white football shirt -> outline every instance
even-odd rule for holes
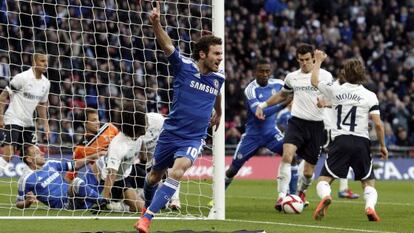
[[[332,139],[339,135],[353,135],[363,137],[369,139],[368,123],[370,114],[380,114],[379,109],[379,102],[376,95],[361,85],[346,83],[341,85],[337,82],[333,83],[324,81],[326,82],[320,82],[318,86],[319,90],[331,101],[333,111],[335,111],[336,123],[335,127],[332,130]]]
[[[48,98],[50,86],[50,82],[43,74],[41,79],[36,79],[35,75],[32,68],[18,74],[11,79],[9,87],[6,87],[6,89],[9,93],[10,99],[10,103],[8,108],[4,116],[4,124],[13,124],[18,125],[24,127],[29,127],[34,126],[33,118],[33,114],[40,101],[43,103],[48,101]]]
[[[106,156],[102,157],[97,161],[97,165],[100,171],[102,180],[105,180],[108,174],[108,169],[113,169],[117,171],[117,175],[115,180],[120,180],[124,178],[128,177],[132,169],[132,167],[137,151],[141,146],[137,147],[137,143],[143,142],[140,139],[134,140],[124,134],[125,133],[119,132],[112,140],[108,148],[108,152]]]
[[[160,114],[151,112],[146,114],[147,116],[147,127],[145,135],[141,136],[142,141],[145,145],[147,150],[151,155],[154,153],[157,141],[162,129],[164,121],[165,118]],[[148,157],[148,161],[152,160]]]
[[[289,92],[293,92],[294,94],[292,109],[292,116],[294,116],[304,120],[315,121],[323,121],[324,116],[323,109],[317,107],[317,98],[322,96],[321,92],[316,88],[311,85],[311,72],[307,73],[303,73],[300,69],[295,71],[288,74],[285,79],[285,83],[284,87],[281,91]],[[321,68],[319,75],[319,80],[324,81],[331,82],[333,78],[332,77],[331,73]]]

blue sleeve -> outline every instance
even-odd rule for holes
[[[174,75],[178,73],[180,70],[183,64],[183,62],[179,52],[176,48],[173,53],[168,57],[168,61],[169,61],[173,69]]]
[[[263,111],[263,112],[265,116],[269,116],[274,114],[285,108],[285,105],[281,104],[278,104],[273,106],[265,108]],[[254,98],[247,100],[247,103],[249,108],[251,112],[255,113],[256,111],[256,109],[260,102],[255,98]]]
[[[55,168],[58,171],[72,171],[74,170],[74,166],[73,161],[62,161],[50,160],[47,162],[48,166]]]

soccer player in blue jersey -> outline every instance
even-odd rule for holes
[[[173,69],[173,85],[174,95],[170,113],[165,121],[154,152],[154,163],[151,170],[147,176],[144,185],[144,194],[146,203],[143,215],[134,227],[141,233],[147,233],[153,216],[167,203],[176,190],[183,175],[192,165],[200,153],[204,144],[204,139],[207,135],[207,130],[209,123],[217,129],[222,113],[220,104],[221,100],[220,90],[224,80],[224,75],[219,70],[219,65],[223,59],[222,42],[220,38],[211,35],[202,37],[195,43],[192,56],[194,60],[181,56],[179,51],[174,46],[171,39],[161,25],[160,20],[160,5],[158,1],[152,11],[150,18],[154,33],[160,46],[167,57]],[[172,166],[169,176],[157,191],[158,185],[167,169]]]
[[[29,207],[38,200],[49,207],[59,209],[87,209],[96,206],[100,206],[107,202],[95,191],[91,187],[87,186],[83,180],[79,178],[75,178],[71,184],[65,181],[61,173],[68,171],[73,171],[82,167],[99,156],[91,156],[75,161],[60,161],[52,160],[46,161],[42,153],[36,145],[25,146],[23,160],[31,170],[22,176],[18,182],[18,196],[16,202],[16,207],[21,209]]]
[[[259,59],[256,64],[255,69],[255,80],[249,83],[244,92],[246,99],[246,105],[248,109],[246,127],[246,131],[243,135],[237,147],[230,167],[226,170],[225,183],[226,190],[231,183],[234,177],[240,169],[256,152],[260,148],[265,147],[275,153],[282,155],[283,145],[283,135],[277,127],[276,124],[276,113],[285,107],[288,100],[280,104],[269,107],[264,109],[264,113],[267,117],[263,120],[259,119],[255,116],[257,105],[266,100],[275,93],[281,90],[284,84],[283,80],[277,79],[269,79],[271,72],[271,66],[269,62],[264,59]]]

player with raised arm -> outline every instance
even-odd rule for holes
[[[297,48],[296,55],[301,69],[290,73],[286,77],[284,86],[282,90],[271,97],[266,101],[259,104],[256,110],[256,116],[260,119],[265,119],[262,109],[276,104],[287,98],[288,94],[293,92],[292,118],[289,121],[288,128],[284,140],[282,161],[280,165],[278,177],[278,189],[279,195],[275,207],[277,210],[281,211],[281,202],[283,198],[287,193],[291,177],[291,163],[296,153],[305,160],[303,174],[299,174],[298,183],[298,193],[304,202],[306,202],[305,195],[305,191],[311,185],[314,170],[320,153],[320,148],[323,142],[323,132],[324,128],[323,117],[323,111],[317,107],[317,98],[322,95],[319,90],[311,85],[310,78],[314,62],[313,54],[314,50],[313,46],[306,44],[302,44]],[[321,70],[320,75],[321,79],[325,81],[332,81],[332,76],[327,70]]]
[[[314,220],[321,220],[326,214],[326,210],[332,201],[330,184],[334,179],[345,178],[348,173],[349,168],[352,167],[355,174],[355,180],[360,180],[364,191],[365,207],[365,211],[369,221],[381,221],[375,210],[378,195],[374,185],[374,178],[369,136],[368,123],[370,116],[374,123],[380,146],[380,151],[382,159],[387,159],[388,153],[384,140],[384,129],[380,117],[379,105],[377,96],[361,85],[366,81],[364,67],[361,61],[357,59],[350,59],[345,61],[344,66],[339,82],[331,82],[327,80],[319,80],[321,64],[327,56],[324,52],[318,50],[314,52],[316,61],[313,71],[311,80],[314,87],[319,89],[331,102],[333,108],[336,112],[336,126],[332,130],[332,135],[333,141],[330,146],[328,156],[320,175],[316,189],[318,195],[322,200],[317,207],[313,215]]]
[[[248,109],[246,127],[246,132],[243,134],[234,154],[232,162],[225,175],[225,188],[227,189],[234,177],[240,169],[256,152],[260,147],[265,147],[277,154],[282,155],[283,139],[283,135],[276,125],[276,113],[285,107],[287,103],[283,103],[263,109],[266,116],[266,120],[260,120],[254,115],[258,104],[268,99],[269,97],[283,88],[284,82],[279,79],[269,79],[271,72],[271,63],[264,59],[259,59],[255,66],[255,74],[256,78],[248,84],[244,92]],[[284,102],[288,102],[291,100],[287,100]]]
[[[146,178],[144,186],[145,204],[147,208],[135,227],[140,233],[147,233],[153,216],[164,206],[175,192],[183,175],[192,165],[202,150],[210,121],[212,126],[218,127],[222,113],[220,88],[224,82],[224,74],[219,71],[219,65],[223,59],[222,42],[220,38],[211,35],[202,37],[195,43],[192,56],[194,60],[181,56],[179,51],[174,46],[171,39],[163,28],[160,22],[160,5],[158,1],[152,11],[150,18],[154,33],[160,46],[164,52],[172,66],[174,75],[173,84],[174,95],[171,111],[165,121],[155,149],[153,166]],[[158,184],[167,170],[172,165],[172,169],[162,186],[157,190]],[[215,110],[212,116],[213,106]]]
[[[21,209],[29,207],[38,200],[44,204],[52,208],[63,209],[86,209],[91,208],[95,205],[104,205],[107,201],[99,195],[95,190],[91,188],[80,178],[76,178],[70,183],[66,182],[62,175],[65,171],[72,171],[82,167],[89,162],[94,160],[99,157],[97,155],[74,161],[62,161],[50,160],[46,161],[43,154],[37,146],[33,145],[29,145],[24,147],[23,156],[23,160],[31,170],[21,176],[18,182],[18,196],[16,202],[16,207]]]
[[[0,172],[4,169],[16,151],[22,151],[23,143],[36,144],[37,140],[33,118],[33,114],[37,109],[38,116],[43,122],[43,127],[47,138],[49,135],[49,126],[47,116],[47,107],[50,85],[50,81],[42,74],[46,72],[48,64],[48,56],[43,52],[39,51],[35,51],[31,68],[14,76],[11,80],[9,85],[4,89],[0,95],[0,129],[4,127],[3,133],[4,135],[3,154],[0,158]],[[7,97],[11,99],[7,111],[4,113]]]

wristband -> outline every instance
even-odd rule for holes
[[[267,107],[268,106],[267,102],[263,102],[258,105],[258,106],[263,109]]]

